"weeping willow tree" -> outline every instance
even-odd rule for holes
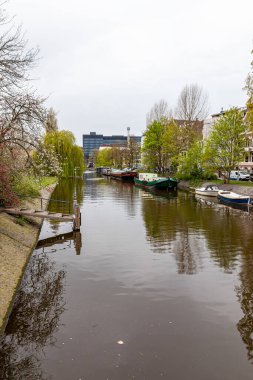
[[[81,176],[85,168],[83,151],[81,147],[77,146],[75,143],[75,138],[72,132],[64,130],[60,131],[54,131],[47,133],[44,137],[44,144],[47,149],[53,150],[58,159],[59,164],[61,169],[61,177],[70,177]]]

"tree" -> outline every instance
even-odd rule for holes
[[[0,88],[1,94],[5,93],[9,94],[16,90],[20,91],[22,85],[30,79],[28,73],[29,71],[34,65],[38,52],[38,48],[27,49],[27,40],[24,39],[21,27],[16,27],[13,25],[7,27],[12,21],[5,12],[3,8],[5,2],[1,2],[0,5],[0,77]]]
[[[117,168],[122,168],[124,164],[125,158],[125,148],[113,146],[110,149],[110,154],[112,165],[110,166]]]
[[[192,145],[184,156],[182,154],[179,158],[178,174],[177,174],[179,178],[187,179],[194,178],[210,179],[215,176],[214,172],[215,170],[211,167],[206,166],[206,150],[205,143],[200,140],[195,140]]]
[[[33,168],[33,172],[36,176],[40,177],[45,176],[59,176],[59,178],[62,174],[62,168],[59,161],[58,157],[55,153],[53,146],[47,145],[42,141],[40,141],[37,147],[36,151],[34,151],[32,157],[32,161],[31,163]]]
[[[47,133],[44,137],[43,143],[47,149],[53,151],[58,158],[61,170],[60,175],[62,174],[63,177],[73,177],[77,175],[77,171],[81,175],[85,168],[84,161],[83,150],[75,144],[75,138],[72,132],[63,130],[62,131],[58,131]]]
[[[253,101],[252,103],[250,99],[249,99],[247,103],[247,109],[246,118],[245,120],[247,124],[248,128],[252,133],[253,131]]]
[[[127,147],[124,151],[124,155],[125,165],[127,165],[129,167],[133,167],[137,166],[139,158],[140,158],[140,153],[141,147],[140,149],[140,144],[137,143],[134,138],[131,137],[129,143]]]
[[[253,59],[251,62],[251,70],[247,76],[245,81],[245,85],[244,90],[246,90],[248,97],[247,106],[246,121],[250,131],[253,132]],[[253,50],[252,49],[251,54],[253,54]]]
[[[38,49],[27,49],[27,40],[25,40],[20,26],[16,28],[11,19],[7,16],[3,7],[5,1],[0,2],[0,159],[3,170],[0,172],[1,196],[4,200],[14,199],[13,186],[13,179],[17,173],[23,173],[31,163],[31,153],[38,145],[44,126],[46,112],[43,105],[44,99],[39,96],[29,85],[30,76],[29,71],[35,65]]]
[[[7,149],[12,150],[15,146],[20,148],[25,151],[29,158],[30,151],[36,147],[42,132],[46,114],[43,105],[44,99],[41,98],[34,93],[19,93],[14,95],[3,95],[0,99],[0,149]]]
[[[163,99],[162,99],[157,103],[155,103],[146,117],[146,124],[148,125],[152,123],[154,121],[161,122],[159,123],[165,122],[165,123],[172,117],[172,113],[171,109],[169,109],[167,102]]]
[[[251,69],[247,76],[245,81],[245,85],[244,90],[246,90],[248,96],[251,103],[253,102],[253,59],[251,62]],[[253,54],[253,49],[251,52],[252,56]]]
[[[97,151],[96,158],[96,166],[99,166],[110,167],[113,165],[112,152],[112,148],[108,147],[109,148],[102,149]]]
[[[158,171],[160,173],[164,172],[165,168],[164,145],[164,137],[166,129],[166,126],[162,123],[155,120],[150,124],[147,127],[145,134],[143,146],[142,151],[144,154],[143,160],[145,165],[147,165],[150,169]]]
[[[27,49],[27,42],[24,38],[20,27],[15,28],[13,24],[9,25],[12,21],[6,14],[3,8],[4,2],[0,4],[0,149],[12,149],[14,145],[29,153],[29,148],[34,146],[38,140],[38,135],[42,130],[46,114],[43,105],[44,99],[37,95],[36,91],[32,90],[28,85],[29,78],[29,70],[34,66],[39,49]]]
[[[235,108],[232,108],[225,112],[217,121],[214,125],[213,129],[207,142],[206,151],[206,159],[209,165],[210,166],[223,173],[224,181],[229,181],[230,173],[242,159],[244,155],[246,125],[244,124],[242,112]]]
[[[186,85],[182,90],[179,96],[175,113],[176,117],[182,120],[191,121],[199,120],[203,120],[208,114],[208,98],[207,94],[203,92],[202,88],[195,84]]]
[[[58,123],[56,115],[56,112],[52,109],[54,108],[50,108],[47,113],[46,117],[45,126],[46,132],[51,132],[58,131]]]

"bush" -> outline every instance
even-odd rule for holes
[[[19,200],[14,191],[13,188],[11,181],[11,176],[9,168],[6,165],[2,164],[0,168],[0,206],[16,206],[19,204]]]
[[[38,196],[40,187],[39,180],[31,176],[23,174],[16,174],[14,178],[13,179],[13,184],[15,193],[20,197],[29,196]]]
[[[32,176],[34,175],[21,173],[19,174],[15,174],[15,176],[13,176],[13,182],[14,192],[20,197],[35,197],[40,195],[40,189],[42,188],[50,185],[56,183],[57,179],[56,177],[41,177],[43,178],[36,177]]]

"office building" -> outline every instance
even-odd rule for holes
[[[105,136],[102,134],[98,134],[95,132],[90,132],[90,134],[84,134],[83,137],[83,147],[85,159],[87,161],[91,154],[93,150],[98,150],[101,146],[116,147],[122,147],[127,146],[130,138],[133,139],[138,143],[140,144],[141,142],[141,136],[132,136],[130,137],[130,129],[128,126],[127,131],[127,136],[119,135]]]

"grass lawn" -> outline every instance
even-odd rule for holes
[[[57,182],[57,177],[46,177],[38,178],[31,176],[22,176],[16,181],[14,189],[15,193],[20,197],[35,196],[33,197],[39,196],[40,193],[40,189],[44,188]]]
[[[50,185],[55,184],[58,180],[58,178],[56,177],[43,177],[39,180],[40,188],[46,187]]]

